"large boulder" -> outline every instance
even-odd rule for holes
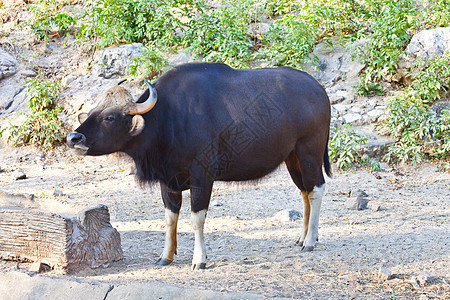
[[[1,49],[0,50],[0,80],[11,76],[15,74],[17,70],[16,69],[17,60],[7,52]]]
[[[441,55],[446,51],[450,49],[450,27],[446,27],[444,28],[438,28],[422,31],[413,36],[409,44],[405,50],[405,54],[399,61],[397,65],[397,72],[392,76],[391,80],[395,82],[400,82],[405,84],[409,84],[413,78],[408,75],[411,71],[415,62],[421,58],[425,58],[432,60]]]
[[[330,88],[338,83],[342,86],[345,82],[350,84],[339,89],[343,90],[352,91],[352,87],[359,79],[359,75],[364,66],[354,55],[356,45],[347,45],[337,42],[333,43],[333,46],[330,47],[329,43],[323,42],[316,46],[312,54],[312,59],[314,63],[305,64],[305,70],[323,85],[327,88]],[[358,42],[363,44],[367,41],[360,41]]]

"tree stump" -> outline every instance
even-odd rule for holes
[[[119,232],[110,225],[110,216],[107,206],[100,205],[93,208],[84,209],[75,216],[64,216],[54,213],[21,207],[9,206],[0,207],[0,259],[9,260],[39,262],[45,263],[53,268],[62,269],[69,272],[79,270],[86,267],[96,268],[102,266],[107,266],[110,262],[121,260],[123,256]]]

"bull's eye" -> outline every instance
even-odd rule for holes
[[[104,117],[104,121],[109,122],[113,122],[115,121],[115,117],[114,115],[111,115],[107,116],[105,119]]]

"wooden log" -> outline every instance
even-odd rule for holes
[[[0,207],[0,259],[21,261],[42,262],[54,268],[62,269],[70,272],[79,270],[86,267],[96,268],[101,266],[105,266],[114,261],[121,260],[123,256],[119,232],[111,226],[108,208],[104,205],[100,205],[80,211],[77,216],[63,216],[55,213],[20,207]]]

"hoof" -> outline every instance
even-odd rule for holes
[[[156,261],[156,265],[161,266],[167,266],[173,263],[173,260],[168,260],[160,258]]]
[[[193,271],[195,270],[206,269],[206,263],[201,263],[199,264],[192,264],[191,269]]]
[[[296,240],[295,243],[297,245],[303,246],[304,241],[300,240],[300,238]]]
[[[302,252],[308,252],[313,251],[314,247],[315,246],[303,246],[301,249]]]

